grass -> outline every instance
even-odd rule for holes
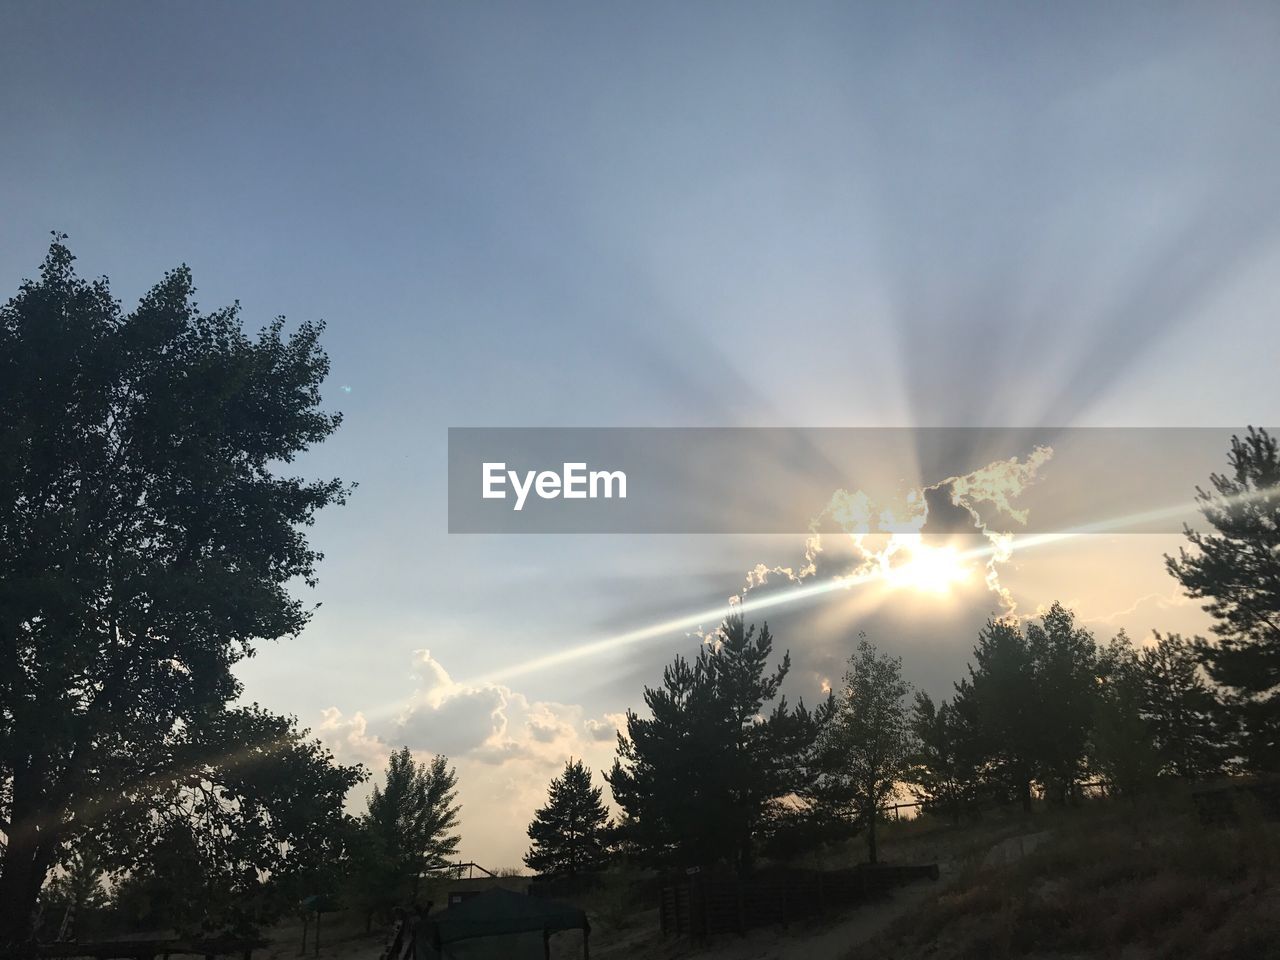
[[[856,952],[858,958],[961,960],[984,958],[1070,956],[1141,958],[1280,958],[1280,886],[1275,883],[1280,864],[1280,825],[1265,822],[1255,813],[1229,828],[1204,828],[1196,821],[1185,793],[1140,802],[1091,802],[1077,809],[1046,812],[1020,821],[1022,833],[1051,830],[1050,840],[1024,859],[1002,867],[983,867],[977,849],[960,858],[953,878],[934,898]],[[982,837],[985,841],[1015,825],[1012,820]]]

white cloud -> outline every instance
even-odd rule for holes
[[[362,712],[346,717],[336,708],[326,709],[318,731],[342,761],[365,763],[379,781],[390,751],[404,744],[420,758],[444,753],[457,768],[462,812],[462,859],[473,858],[491,869],[517,865],[528,843],[524,832],[536,808],[545,803],[547,785],[570,758],[582,758],[595,772],[596,785],[604,785],[600,772],[611,765],[615,731],[625,715],[609,713],[602,718],[586,717],[581,706],[549,701],[534,701],[505,685],[487,682],[461,683],[453,680],[447,669],[426,650],[415,651],[413,675],[419,684],[397,717],[371,730]],[[355,797],[355,807],[363,810],[363,797]]]

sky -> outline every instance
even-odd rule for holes
[[[450,426],[1237,426],[1279,423],[1280,165],[1280,10],[1272,4],[899,4],[131,3],[0,3],[0,294],[36,273],[52,229],[66,232],[84,275],[107,275],[126,305],[184,261],[209,308],[239,300],[247,326],[324,318],[332,371],[324,399],[346,422],[299,470],[360,483],[349,504],[319,519],[320,608],[302,636],[267,645],[239,670],[247,698],[295,715],[345,758],[381,768],[387,749],[403,743],[459,766],[464,857],[494,868],[518,863],[530,814],[568,756],[607,768],[619,718],[675,654],[697,650],[699,619],[742,590],[749,570],[803,565],[805,537],[448,535],[445,433]],[[979,626],[1009,606],[977,570],[943,592],[878,584],[768,609],[771,629],[794,659],[788,693],[813,700],[838,674],[860,631],[903,658],[907,678],[940,697],[960,675]],[[999,577],[1021,616],[1061,599],[1098,635],[1207,628],[1162,568],[1178,536],[1095,534],[1014,551]],[[596,644],[539,670],[509,668]]]

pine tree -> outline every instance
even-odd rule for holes
[[[1217,696],[1201,674],[1201,666],[1194,644],[1177,634],[1157,635],[1155,644],[1144,648],[1138,655],[1138,668],[1142,691],[1142,709],[1149,724],[1152,740],[1160,754],[1163,774],[1189,779],[1203,779],[1221,771],[1232,736]]]
[[[662,686],[644,690],[650,718],[628,711],[626,733],[619,731],[617,760],[606,776],[622,814],[620,840],[647,862],[688,867],[726,861],[742,872],[749,869],[760,842],[779,813],[779,804],[803,788],[814,738],[827,710],[810,713],[801,702],[792,709],[778,691],[789,669],[789,655],[771,671],[772,638],[767,627],[747,627],[740,616],[730,616],[692,662],[680,656],[664,670]]]
[[[1177,557],[1166,557],[1167,568],[1190,596],[1207,601],[1202,607],[1214,617],[1218,643],[1197,642],[1198,652],[1212,680],[1226,689],[1230,706],[1241,727],[1243,752],[1249,765],[1256,770],[1280,770],[1280,446],[1267,431],[1250,427],[1245,437],[1232,436],[1228,458],[1229,474],[1211,474],[1212,491],[1196,489],[1202,514],[1216,532],[1208,534],[1184,528],[1195,554],[1181,548]]]
[[[591,772],[579,759],[567,762],[564,772],[550,782],[547,806],[538,809],[528,828],[528,835],[533,845],[523,859],[526,865],[543,875],[566,875],[570,877],[601,868],[606,861],[610,826],[609,815],[603,800],[603,788],[593,787]]]
[[[910,716],[910,724],[917,741],[917,751],[912,760],[911,781],[913,791],[925,810],[943,813],[957,823],[962,813],[977,801],[980,788],[978,765],[971,749],[972,733],[966,727],[966,718],[954,704],[944,701],[936,705],[925,691],[917,691]]]
[[[1027,642],[1031,654],[1037,707],[1027,718],[1035,741],[1033,754],[1036,763],[1037,777],[1049,798],[1064,802],[1073,795],[1076,786],[1083,778],[1091,725],[1097,702],[1097,644],[1088,630],[1076,626],[1073,613],[1055,602],[1037,623],[1029,623],[1026,628]]]
[[[1036,774],[1038,745],[1032,721],[1038,707],[1033,656],[1026,639],[1015,622],[1001,620],[988,623],[981,632],[973,651],[975,661],[969,667],[969,676],[956,684],[954,708],[973,723],[971,749],[982,758],[983,778],[1008,798],[1018,798],[1026,811],[1031,809],[1032,787]]]
[[[1159,775],[1162,762],[1157,744],[1153,740],[1153,728],[1145,709],[1145,693],[1140,658],[1128,636],[1122,630],[1101,653],[1098,664],[1098,693],[1091,736],[1091,767],[1106,780],[1109,790],[1124,795],[1136,795],[1148,789]]]

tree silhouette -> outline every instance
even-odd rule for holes
[[[738,616],[730,616],[692,663],[680,656],[664,670],[662,686],[644,690],[649,719],[628,710],[626,732],[619,731],[617,760],[606,778],[624,815],[618,829],[622,842],[644,861],[689,867],[727,861],[741,871],[749,870],[758,844],[782,802],[802,788],[813,740],[830,707],[811,714],[801,702],[793,709],[778,691],[789,669],[789,655],[771,671],[772,639],[766,623],[758,633]]]
[[[1010,797],[1020,800],[1025,810],[1030,810],[1038,757],[1038,740],[1032,722],[1038,704],[1033,656],[1025,637],[1015,623],[1000,620],[988,623],[980,633],[973,651],[974,661],[969,667],[969,676],[956,684],[954,708],[973,720],[971,750],[983,758],[984,777]]]
[[[1066,800],[1084,777],[1089,738],[1097,697],[1097,646],[1091,633],[1075,624],[1074,615],[1059,603],[1053,603],[1039,623],[1031,622],[1026,627],[1027,643],[1032,659],[1037,708],[1026,718],[1035,739],[1034,753],[1038,778],[1050,799]]]
[[[321,752],[300,747],[292,755],[325,782],[310,810],[321,818],[300,833],[275,822],[261,800],[293,789],[253,763],[273,738],[302,743],[290,721],[226,708],[242,691],[231,669],[261,641],[299,633],[311,614],[287,589],[292,580],[314,583],[318,558],[301,531],[322,507],[343,501],[348,490],[337,480],[309,482],[276,471],[335,430],[341,418],[318,409],[328,361],[319,344],[321,325],[304,323],[289,337],[280,318],[252,339],[243,333],[236,306],[201,313],[187,268],[174,269],[126,315],[103,281],[80,280],[63,237],[56,235],[36,281],[27,281],[0,311],[0,828],[8,839],[0,869],[0,943],[27,937],[39,889],[64,850],[80,836],[100,831],[129,847],[161,823],[149,813],[197,803],[235,817],[257,845],[236,852],[243,865],[269,867],[280,845],[302,845],[340,817],[341,793],[360,776]]]
[[[1176,634],[1157,635],[1155,644],[1143,648],[1138,654],[1138,671],[1142,689],[1142,709],[1149,723],[1152,740],[1160,756],[1162,773],[1188,779],[1202,779],[1221,772],[1230,745],[1235,739],[1228,716],[1224,716],[1220,699],[1201,674],[1200,657],[1193,643]]]
[[[594,870],[603,866],[607,853],[610,823],[601,788],[592,786],[591,771],[579,760],[570,760],[561,775],[553,779],[549,785],[547,805],[538,809],[528,828],[528,835],[533,845],[523,859],[526,865],[542,874],[575,876],[581,872]]]
[[[979,759],[974,754],[972,748],[974,737],[965,717],[957,706],[946,701],[936,705],[925,691],[916,691],[909,722],[918,745],[909,779],[915,794],[925,809],[946,815],[954,822],[958,822],[963,812],[978,802],[980,791]]]
[[[1101,697],[1093,733],[1095,760],[1101,771],[1122,792],[1136,792],[1150,785],[1157,775],[1197,780],[1222,771],[1229,735],[1224,729],[1220,702],[1202,676],[1194,645],[1178,635],[1156,635],[1154,644],[1138,650],[1122,631],[1105,649],[1100,658]]]
[[[908,777],[918,746],[908,715],[907,700],[912,688],[901,676],[901,659],[879,653],[875,645],[862,635],[855,653],[850,657],[842,691],[836,699],[835,714],[820,736],[819,749],[823,767],[822,790],[828,801],[866,829],[869,863],[877,863],[877,821],[898,785]]]
[[[1097,646],[1090,632],[1076,626],[1072,612],[1055,602],[1037,623],[1029,623],[1025,631],[1012,619],[989,622],[980,633],[968,677],[957,683],[954,707],[965,718],[973,739],[964,747],[971,755],[982,758],[980,763],[987,785],[1030,810],[1034,784],[1040,784],[1049,798],[1061,801],[1071,796],[1084,773],[1097,701]]]
[[[1251,768],[1269,771],[1280,769],[1280,450],[1275,439],[1267,431],[1250,427],[1244,437],[1232,436],[1228,455],[1229,473],[1210,475],[1212,490],[1196,489],[1202,514],[1216,532],[1205,533],[1183,528],[1195,552],[1182,548],[1177,557],[1166,557],[1167,568],[1190,596],[1208,601],[1202,607],[1215,618],[1216,645],[1200,640],[1197,648],[1211,678],[1228,691],[1230,705],[1241,726],[1243,752]]]
[[[1096,772],[1106,779],[1110,790],[1123,795],[1136,795],[1150,788],[1160,773],[1161,759],[1157,744],[1153,740],[1152,722],[1146,711],[1146,698],[1141,660],[1128,636],[1122,631],[1108,644],[1099,657],[1098,681],[1100,686],[1091,735],[1091,763]]]
[[[357,875],[365,908],[371,913],[385,912],[392,907],[416,903],[424,874],[448,867],[461,839],[456,832],[461,807],[456,803],[457,787],[456,773],[441,754],[427,762],[417,763],[407,745],[390,755],[383,785],[374,787],[363,822],[366,846],[356,859],[361,871]]]

